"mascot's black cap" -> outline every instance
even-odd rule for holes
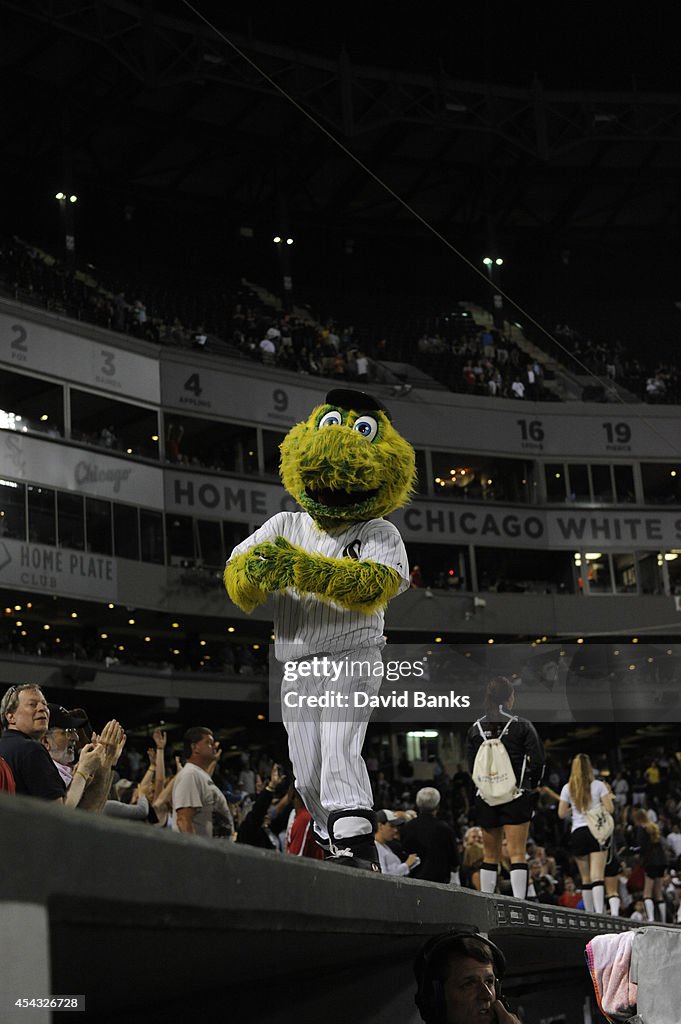
[[[341,408],[358,412],[382,411],[391,422],[392,417],[388,409],[383,402],[376,398],[359,390],[339,388],[331,390],[326,397],[326,404],[337,406]]]

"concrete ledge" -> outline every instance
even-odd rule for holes
[[[47,908],[49,944],[36,930],[33,949],[50,963],[52,995],[85,993],[88,1013],[97,1013],[97,1021],[140,1021],[185,1019],[192,1010],[237,1011],[239,1021],[335,1021],[414,1022],[412,960],[429,935],[459,926],[488,933],[508,954],[506,989],[526,1006],[549,1006],[559,985],[564,999],[579,1007],[591,989],[584,963],[584,945],[595,932],[625,929],[629,923],[428,883],[380,876],[270,852],[168,833],[151,827],[97,817],[28,799],[1,795],[0,832],[3,838],[3,869],[0,875],[0,903]],[[0,991],[11,994],[14,965],[11,953],[0,961]],[[54,1020],[64,1024],[71,1016],[62,1014]]]

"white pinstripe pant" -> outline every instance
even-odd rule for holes
[[[329,814],[335,811],[373,808],[373,799],[368,772],[361,753],[372,708],[354,707],[353,694],[364,692],[371,696],[380,690],[382,661],[380,648],[364,648],[356,651],[326,655],[331,664],[331,672],[298,679],[292,684],[282,683],[282,716],[289,740],[289,753],[294,771],[297,789],[314,820],[316,831],[324,837],[328,836],[326,825]],[[287,708],[284,697],[291,688],[299,695],[320,695],[329,692],[348,698],[347,708]],[[344,669],[336,680],[334,669],[339,664]]]

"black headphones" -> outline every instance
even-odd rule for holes
[[[506,966],[506,960],[502,951],[486,937],[475,932],[455,931],[435,936],[427,941],[414,962],[414,969],[417,985],[415,1001],[425,1024],[446,1024],[446,1006],[444,984],[439,978],[433,977],[434,962],[454,952],[464,956],[471,956],[463,941],[470,938],[476,939],[489,949],[495,977],[495,992],[497,1000],[501,995],[501,986]]]

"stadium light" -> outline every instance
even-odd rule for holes
[[[498,286],[495,281],[495,269],[497,270],[503,266],[504,262],[503,258],[488,255],[482,258],[482,262],[486,268],[489,282],[493,292],[493,319],[494,325],[499,331],[503,330],[503,303],[501,294],[498,291]]]
[[[55,194],[55,199],[59,202],[60,214],[64,236],[64,243],[65,261],[67,268],[74,270],[75,250],[74,212],[72,208],[78,201],[78,196],[73,193],[68,193],[61,190]]]

